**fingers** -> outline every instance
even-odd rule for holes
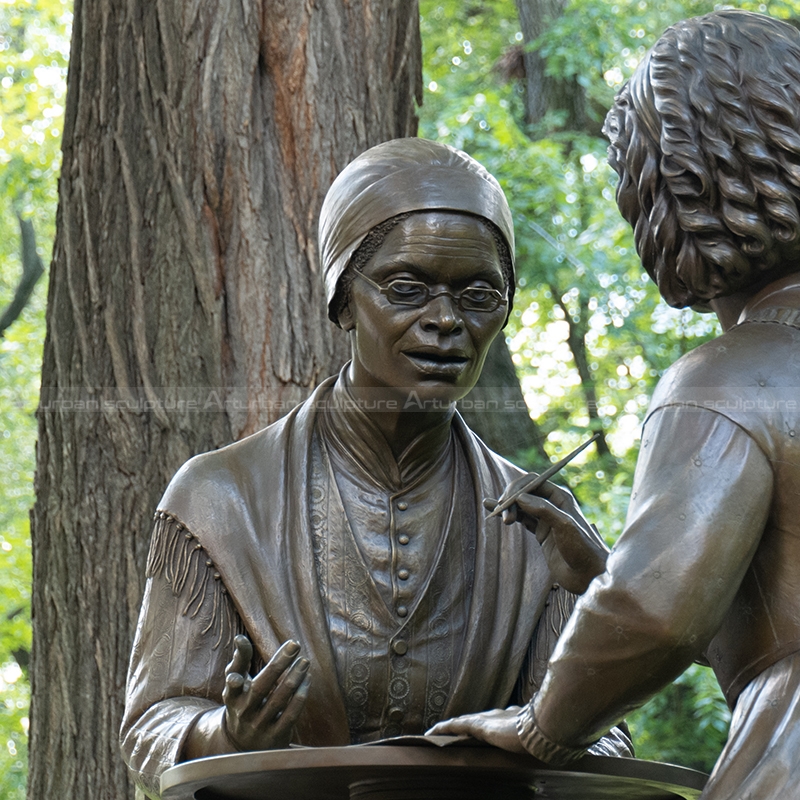
[[[226,705],[229,705],[238,699],[243,693],[246,680],[242,674],[238,673],[231,673],[226,677],[225,686],[223,693],[223,699]]]
[[[252,645],[247,637],[243,635],[237,635],[234,639],[234,653],[230,663],[226,667],[225,672],[226,678],[223,699],[226,705],[237,700],[244,690],[250,663],[252,659]]]
[[[572,500],[574,495],[566,488],[558,485],[550,481],[547,481],[535,490],[534,494],[548,500],[556,506],[561,507],[564,503]]]
[[[311,663],[306,658],[298,658],[283,674],[268,696],[256,718],[256,725],[261,726],[282,718],[296,694],[308,678],[308,671]]]
[[[527,473],[527,474],[520,476],[509,484],[497,502],[498,505],[504,502],[522,490],[534,477],[535,473]]]
[[[542,527],[541,523],[545,523],[548,530],[557,526],[576,525],[572,517],[549,501],[535,495],[528,494],[520,497],[516,504],[518,508],[517,516],[536,519],[540,523],[536,528]],[[541,540],[546,536],[545,531],[536,530],[537,538]]]
[[[290,639],[282,645],[266,665],[252,680],[248,674],[253,652],[252,645],[247,637],[240,635],[234,638],[235,651],[232,659],[226,668],[226,683],[223,695],[224,702],[228,705],[237,704],[239,716],[250,716],[262,710],[266,699],[289,667],[295,667],[301,660],[306,665],[300,669],[300,678],[294,678],[293,690],[298,687],[308,669],[308,660],[296,658],[300,650],[300,644]],[[279,708],[274,715],[281,712]]]
[[[311,685],[311,680],[309,675],[305,674],[299,686],[289,699],[279,717],[272,727],[272,734],[279,741],[283,739],[287,741],[291,734],[291,730],[299,717],[305,705]]]
[[[528,496],[532,494],[548,500],[558,507],[574,505],[574,497],[570,491],[549,481],[545,482],[534,489],[532,493],[528,490],[519,496]],[[518,478],[508,485],[499,499],[493,502],[490,498],[484,499],[484,505],[488,510],[492,510],[514,497],[530,483],[535,473],[529,473]],[[490,507],[489,502],[495,503]]]
[[[519,712],[522,709],[518,706],[512,706],[502,709],[494,709],[484,712],[468,714],[441,721],[428,730],[425,735],[473,735],[487,723],[499,719],[504,719]]]
[[[282,645],[272,657],[268,663],[252,680],[250,691],[256,696],[262,699],[271,691],[285,671],[293,664],[300,651],[300,646],[298,642],[290,640]]]
[[[519,504],[516,503],[503,512],[502,518],[504,525],[509,525],[519,522],[525,525],[529,532],[533,533],[541,545],[552,531],[552,526],[545,521],[521,508]]]
[[[249,678],[247,667],[252,656],[252,646],[246,637],[236,637],[234,655],[227,669],[226,684],[222,695],[226,710],[225,719],[226,734],[238,750],[269,749],[288,746],[294,724],[305,706],[310,686],[309,672],[310,664],[308,659],[299,657],[300,645],[294,641],[287,641],[279,648],[264,668],[255,677]]]
[[[226,667],[225,672],[226,676],[235,673],[246,676],[252,659],[252,645],[247,637],[243,635],[237,635],[234,639],[234,653],[231,661]]]
[[[470,722],[473,715],[464,715],[466,716],[457,717],[441,721],[425,732],[425,735],[429,736],[442,735],[465,735],[470,734],[471,730]]]

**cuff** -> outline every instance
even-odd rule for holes
[[[587,753],[587,749],[583,747],[576,748],[558,744],[552,741],[538,728],[533,714],[532,703],[528,703],[517,716],[516,723],[517,733],[522,744],[528,752],[537,758],[553,766],[565,766],[577,760]]]

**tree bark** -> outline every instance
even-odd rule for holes
[[[348,344],[326,319],[317,255],[316,229],[319,206],[332,179],[355,155],[380,141],[417,132],[414,102],[422,97],[417,4],[406,0],[318,0],[314,4],[269,0],[76,0],[56,238],[51,272],[40,408],[35,510],[32,514],[34,572],[30,798],[121,798],[132,794],[117,744],[127,662],[140,602],[152,510],[171,475],[192,454],[221,446],[274,420],[344,361]]]

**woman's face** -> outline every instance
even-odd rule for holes
[[[417,398],[421,401],[450,402],[461,398],[473,387],[479,376],[490,344],[503,327],[508,309],[505,300],[492,311],[463,310],[456,299],[445,292],[456,295],[466,289],[498,290],[505,297],[507,291],[495,240],[488,226],[476,216],[439,211],[415,213],[393,228],[361,274],[382,288],[397,279],[417,281],[429,287],[431,298],[420,307],[394,304],[371,283],[355,278],[351,284],[349,304],[338,317],[342,326],[351,332],[353,355],[350,377],[354,387],[388,391],[393,398],[401,396],[413,404]]]

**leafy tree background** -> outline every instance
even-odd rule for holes
[[[678,19],[712,11],[716,4],[699,0],[637,1],[576,0],[553,2],[526,0],[421,0],[426,89],[419,134],[464,148],[485,164],[504,184],[514,212],[518,239],[519,293],[507,336],[527,403],[553,459],[575,446],[589,427],[604,433],[601,452],[571,467],[566,479],[611,544],[622,528],[636,455],[638,430],[652,389],[662,371],[678,357],[717,332],[709,318],[667,308],[643,274],[630,235],[613,202],[614,176],[605,163],[605,142],[596,135],[612,97],[665,26]],[[43,263],[48,264],[54,232],[59,151],[72,7],[64,0],[0,1],[0,312],[11,302],[21,271],[19,215],[33,222]],[[28,512],[33,503],[35,421],[44,321],[46,280],[40,280],[26,308],[0,339],[0,576],[0,800],[25,798],[27,709],[29,694],[26,671],[30,649],[30,550]],[[709,769],[724,742],[729,715],[710,670],[695,666],[631,718],[640,756]],[[556,110],[532,126],[526,122],[524,61],[530,51],[542,56],[547,76],[582,87],[588,118],[578,129],[568,113]],[[543,36],[526,43],[516,8],[526,2],[533,12],[552,14]],[[800,14],[800,2],[742,3],[730,4],[790,19]],[[520,463],[537,461],[533,448],[517,455]]]

